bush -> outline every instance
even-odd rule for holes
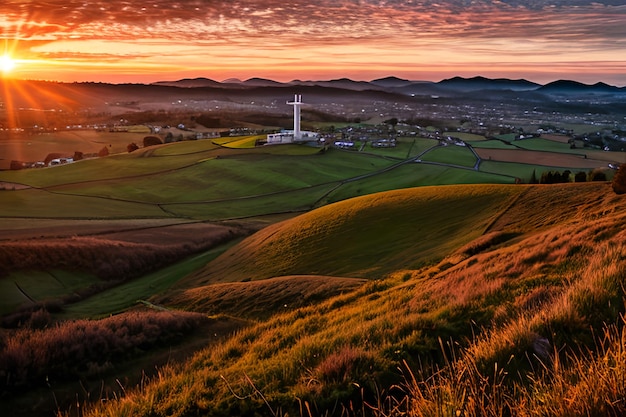
[[[612,187],[614,192],[621,195],[626,193],[626,164],[622,164],[618,169],[612,180]]]
[[[587,180],[587,175],[584,171],[580,171],[575,174],[575,182],[586,182]]]
[[[598,181],[602,182],[603,181],[607,181],[606,173],[601,170],[597,169],[590,174],[590,181]]]
[[[143,140],[143,146],[146,147],[158,145],[162,144],[162,142],[160,138],[155,136],[145,136]]]
[[[128,153],[130,153],[140,148],[139,147],[135,142],[134,144],[134,142],[127,145],[127,149]]]

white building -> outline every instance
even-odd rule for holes
[[[302,95],[296,94],[293,102],[286,102],[294,107],[293,122],[294,127],[293,130],[287,130],[272,134],[267,134],[267,144],[291,143],[305,141],[318,140],[318,133],[309,131],[301,131],[301,115]]]

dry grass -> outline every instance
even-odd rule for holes
[[[182,260],[193,254],[210,249],[247,233],[245,228],[192,223],[140,228],[108,228],[91,236],[74,236],[0,241],[0,288],[10,294],[22,294],[23,303],[5,298],[9,304],[0,310],[3,314],[16,313],[2,318],[3,325],[27,320],[29,310],[15,311],[36,302],[49,303],[53,298],[62,303],[75,302],[93,295],[113,286]],[[35,281],[36,271],[56,271],[51,276],[49,285]],[[64,271],[72,276],[70,285],[57,278]],[[52,229],[49,234],[69,235],[68,230]],[[19,230],[13,234],[19,235],[33,232]],[[53,283],[56,292],[52,293],[50,287]],[[10,231],[6,237],[12,236]]]
[[[289,276],[257,281],[215,284],[190,289],[177,293],[164,295],[156,299],[156,303],[174,306],[181,306],[189,310],[211,314],[226,314],[258,320],[266,318],[274,314],[292,310],[305,306],[317,304],[321,301],[342,293],[350,292],[368,281],[362,279],[319,276]]]
[[[82,320],[67,322],[37,330],[27,328],[11,331],[4,331],[0,340],[0,379],[2,389],[30,386],[42,384],[45,380],[56,381],[76,378],[80,375],[96,375],[114,367],[115,363],[137,355],[154,345],[170,342],[193,330],[209,318],[200,314],[179,312],[149,312],[132,312],[96,321]]]
[[[263,414],[372,416],[460,416],[624,415],[624,324],[620,317],[625,311],[623,279],[626,274],[626,221],[625,200],[611,194],[607,185],[525,187],[526,193],[511,202],[490,222],[489,235],[464,246],[462,258],[420,268],[405,268],[324,301],[273,316],[239,332],[221,344],[204,350],[179,368],[163,368],[155,380],[131,391],[116,401],[92,405],[85,410],[84,416],[241,415]],[[556,194],[561,204],[553,203]]]

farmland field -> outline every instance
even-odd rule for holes
[[[442,163],[453,166],[462,166],[472,168],[478,160],[469,147],[463,146],[450,145],[448,146],[438,147],[433,149],[422,156],[422,160],[432,162]]]
[[[511,142],[515,147],[532,151],[542,151],[570,154],[582,155],[585,153],[583,149],[572,149],[569,144],[548,139],[540,138],[532,138],[528,139],[518,140]]]
[[[520,149],[515,146],[505,141],[501,140],[493,139],[488,140],[471,142],[471,146],[476,149],[482,148],[489,149]]]
[[[476,148],[476,151],[483,161],[494,161],[520,163],[536,165],[541,165],[547,167],[578,169],[591,169],[608,166],[605,161],[586,158],[580,155],[569,153],[563,153],[540,151],[522,150],[498,149]]]
[[[127,151],[126,146],[132,142],[141,144],[147,133],[117,132],[97,132],[93,129],[80,130],[76,129],[49,133],[39,133],[35,134],[3,132],[0,136],[0,154],[2,158],[0,162],[0,169],[8,169],[11,160],[28,161],[43,161],[49,153],[59,153],[65,156],[72,157],[76,151],[87,153],[97,153],[106,146],[110,154],[123,153]]]

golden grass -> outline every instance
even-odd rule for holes
[[[179,368],[162,369],[158,378],[115,401],[101,402],[86,408],[84,416],[223,415],[267,414],[280,415],[344,415],[473,416],[622,415],[626,413],[623,321],[626,238],[626,200],[613,195],[606,183],[593,186],[543,186],[515,188],[523,194],[507,193],[497,214],[491,214],[484,228],[491,235],[455,245],[464,256],[437,264],[403,268],[322,302],[275,315],[239,332],[219,346],[208,348]],[[357,219],[367,208],[362,199],[341,212]],[[435,193],[429,196],[439,202],[441,216],[448,215],[450,199]],[[201,304],[203,291],[189,290]],[[336,211],[318,211],[331,220]],[[270,242],[274,234],[261,234]],[[486,188],[471,191],[488,194]]]
[[[179,293],[165,295],[157,298],[157,303],[165,303],[172,306],[181,306],[186,309],[209,314],[224,314],[255,319],[266,318],[277,313],[292,310],[317,303],[323,300],[345,292],[350,292],[367,282],[363,279],[320,276],[289,276],[257,281],[215,284],[185,290]]]

